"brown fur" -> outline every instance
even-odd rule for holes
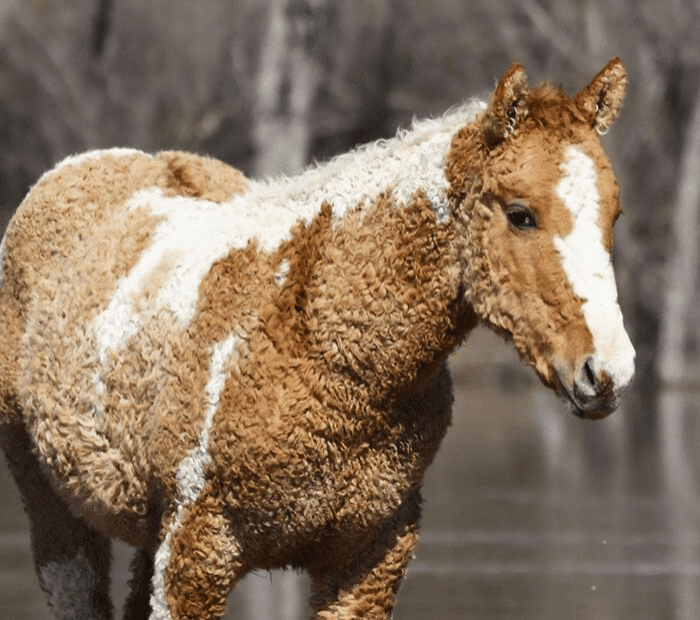
[[[90,588],[75,587],[56,615],[69,617],[73,604],[89,616],[112,617],[107,595],[108,537],[118,537],[138,548],[126,618],[144,617],[154,605],[152,618],[220,618],[230,589],[247,571],[291,566],[308,570],[313,582],[312,604],[315,619],[388,619],[418,535],[421,481],[450,423],[452,394],[446,359],[480,320],[507,337],[546,383],[556,387],[553,366],[561,358],[576,364],[590,354],[592,339],[582,314],[582,305],[563,274],[552,238],[568,234],[573,224],[553,192],[559,176],[563,144],[576,142],[596,163],[603,203],[600,226],[610,247],[612,225],[619,209],[616,183],[594,130],[608,125],[619,109],[623,78],[616,63],[573,101],[552,87],[528,88],[523,68],[515,65],[503,78],[486,113],[457,131],[446,159],[451,216],[440,222],[425,190],[398,204],[389,188],[336,218],[331,203],[320,205],[314,217],[296,222],[280,245],[268,253],[253,239],[212,263],[199,285],[194,315],[184,327],[168,309],[155,310],[155,302],[179,256],[166,252],[132,296],[134,312],[143,320],[135,334],[97,360],[97,337],[90,327],[152,243],[162,216],[126,204],[140,189],[159,188],[164,195],[223,204],[248,190],[243,176],[219,162],[183,153],[100,155],[66,165],[43,177],[20,207],[6,234],[1,290],[0,439],[30,515],[37,571],[51,602],[61,566],[83,566],[97,576]],[[541,222],[538,230],[519,235],[506,221],[504,208],[514,200],[526,200]],[[234,344],[219,368],[222,383],[217,402],[209,402],[214,349],[231,336]],[[604,104],[592,113],[591,96]]]

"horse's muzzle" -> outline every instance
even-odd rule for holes
[[[604,371],[596,373],[593,368],[592,359],[589,357],[582,363],[574,374],[573,380],[567,380],[565,374],[558,371],[554,371],[554,386],[558,394],[567,404],[572,412],[579,417],[586,419],[601,419],[611,414],[617,407],[619,399],[619,391],[615,389],[614,383],[610,376]]]

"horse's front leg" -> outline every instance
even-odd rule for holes
[[[223,616],[226,610],[227,596],[237,580],[241,578],[244,571],[240,556],[240,548],[230,529],[230,524],[215,500],[204,493],[193,502],[181,507],[164,520],[163,531],[160,545],[155,555],[151,600],[151,620],[214,620]]]
[[[314,620],[389,620],[396,601],[397,591],[406,571],[407,566],[413,555],[418,539],[418,515],[416,510],[415,518],[406,521],[401,520],[391,524],[377,537],[363,554],[346,563],[343,568],[338,567],[338,570],[312,571]]]

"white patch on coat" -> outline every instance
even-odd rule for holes
[[[289,236],[289,231],[298,218],[294,213],[272,202],[257,205],[253,210],[245,199],[223,204],[186,197],[165,197],[160,189],[139,191],[128,203],[128,209],[149,209],[153,214],[165,216],[156,229],[152,242],[126,277],[121,279],[108,305],[93,321],[92,330],[97,340],[99,363],[105,363],[109,349],[119,350],[131,336],[135,335],[147,320],[164,309],[171,313],[184,328],[195,314],[200,284],[215,261],[226,256],[231,250],[244,248],[250,240],[257,239],[259,250],[270,252]],[[167,262],[170,266],[155,300],[149,301],[147,308],[139,302],[139,297],[151,275],[156,273]]]
[[[618,389],[626,386],[631,380],[634,373],[634,348],[624,327],[622,313],[619,306],[614,273],[610,254],[605,248],[599,221],[599,205],[600,201],[595,164],[592,159],[576,146],[569,146],[565,151],[565,159],[561,166],[563,176],[556,188],[556,192],[572,215],[573,227],[567,237],[554,237],[555,245],[561,256],[563,267],[575,294],[585,300],[582,306],[583,314],[593,338],[593,369],[595,373],[607,372]]]
[[[165,573],[170,559],[172,535],[179,529],[185,509],[196,501],[206,482],[205,470],[210,460],[208,448],[210,432],[226,378],[226,364],[235,348],[235,337],[231,335],[215,345],[212,350],[208,382],[205,388],[207,404],[203,426],[197,447],[181,463],[176,474],[179,493],[179,502],[166,536],[156,552],[154,559],[154,573],[152,582],[151,613],[150,620],[170,620],[171,616],[167,604],[165,585]]]
[[[203,428],[200,435],[199,444],[189,456],[185,458],[178,468],[177,477],[181,498],[184,503],[195,501],[205,483],[204,471],[210,460],[208,451],[209,435],[215,413],[218,407],[220,396],[224,387],[226,378],[225,367],[226,362],[233,352],[236,338],[232,335],[220,342],[213,348],[210,367],[209,380],[205,388],[207,399],[207,406]]]
[[[38,567],[38,577],[41,588],[46,594],[49,606],[59,618],[96,618],[101,616],[92,604],[92,596],[97,585],[98,577],[83,550],[81,548],[75,557],[66,559],[62,561],[51,561]]]
[[[395,139],[378,141],[310,169],[297,177],[272,179],[250,183],[249,191],[224,203],[216,203],[188,197],[167,197],[158,189],[141,190],[129,200],[127,209],[146,209],[164,218],[156,230],[151,243],[127,276],[120,280],[108,305],[95,319],[91,328],[97,339],[97,356],[100,364],[104,364],[110,349],[117,351],[143,326],[147,319],[165,309],[173,314],[184,328],[194,316],[200,283],[216,260],[225,257],[231,250],[244,248],[251,240],[256,240],[260,251],[271,252],[290,237],[290,229],[300,220],[310,223],[319,212],[324,202],[330,203],[337,221],[349,210],[371,201],[384,191],[392,191],[397,201],[406,202],[419,190],[424,191],[432,203],[440,221],[450,217],[445,196],[448,184],[444,172],[445,159],[455,132],[474,118],[484,107],[483,102],[475,101],[458,108],[438,119],[416,122],[410,131],[400,132]],[[150,276],[165,263],[172,265],[154,301],[149,301],[147,311],[137,300]],[[99,375],[96,379],[98,393],[100,389]]]
[[[334,216],[338,219],[347,211],[363,203],[369,203],[383,192],[393,190],[394,199],[406,204],[417,191],[422,190],[431,202],[439,221],[445,222],[451,213],[446,197],[448,183],[445,174],[445,160],[456,131],[475,119],[486,107],[486,102],[472,100],[437,118],[415,121],[410,129],[401,131],[393,139],[379,140],[337,157],[329,162],[310,168],[300,175],[294,177],[268,180],[251,189],[267,200],[277,201],[309,221],[325,201],[332,206]]]

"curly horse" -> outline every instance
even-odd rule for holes
[[[292,177],[252,181],[220,161],[175,151],[151,155],[128,149],[98,150],[66,159],[37,182],[14,215],[0,248],[0,440],[29,516],[36,575],[56,618],[107,619],[114,615],[109,595],[110,537],[136,547],[126,618],[166,620],[221,618],[230,589],[247,571],[290,567],[308,571],[312,584],[311,603],[315,619],[389,619],[400,582],[418,540],[422,479],[451,421],[452,387],[445,360],[478,323],[506,337],[544,383],[558,392],[574,414],[594,420],[612,412],[634,373],[634,350],[623,325],[611,260],[614,221],[620,213],[618,185],[599,138],[618,116],[628,80],[622,63],[615,58],[573,99],[549,84],[531,88],[520,64],[506,71],[488,103],[472,100],[436,119],[418,121],[394,138],[370,144]]]

